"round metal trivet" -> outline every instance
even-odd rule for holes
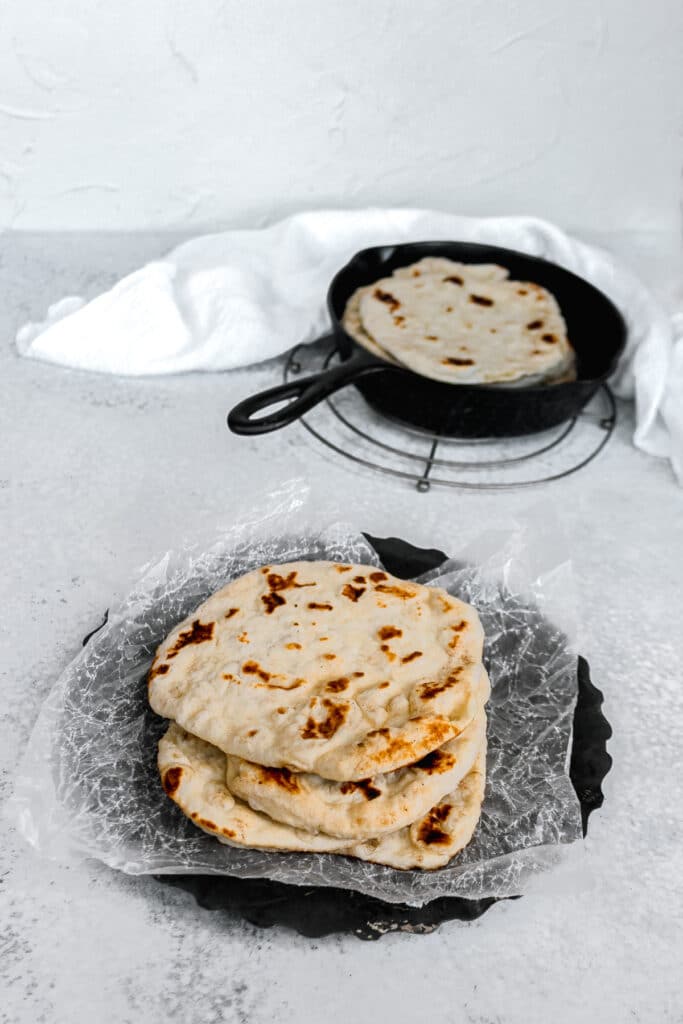
[[[339,394],[331,396],[324,403],[333,419],[326,424],[314,424],[310,417],[302,417],[300,422],[309,433],[327,447],[352,462],[375,471],[414,483],[417,490],[424,493],[433,485],[472,490],[499,490],[533,486],[558,480],[568,476],[590,463],[602,450],[613,433],[617,417],[616,402],[609,386],[603,382],[598,393],[603,408],[601,413],[584,411],[561,426],[548,438],[544,438],[538,446],[523,452],[513,450],[519,439],[458,439],[428,432],[385,416],[372,409],[358,395],[365,413],[352,418],[343,408]],[[584,420],[592,420],[599,429],[594,444],[569,466],[530,478],[515,480],[504,479],[471,481],[457,477],[457,471],[505,471],[560,450]],[[317,366],[304,366],[302,356],[321,355],[323,369],[335,362],[336,352],[334,347],[325,353],[312,353],[311,347],[300,345],[290,352],[284,368],[284,380],[288,381],[303,372],[314,372]],[[400,430],[406,437],[425,444],[422,452],[409,451],[372,434],[371,419],[394,430]],[[509,450],[504,456],[486,457],[485,447],[503,444]],[[477,447],[477,458],[456,458],[457,449]],[[353,448],[354,439],[360,445],[370,445],[374,457],[368,457]],[[348,432],[344,444],[333,436],[334,429],[339,427]],[[393,465],[391,460],[400,460],[408,464],[405,468]]]

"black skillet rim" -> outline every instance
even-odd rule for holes
[[[522,258],[536,264],[551,268],[570,278],[580,286],[594,293],[595,297],[608,308],[620,336],[615,353],[607,369],[599,377],[583,377],[566,383],[573,385],[605,382],[614,372],[626,346],[627,326],[624,317],[613,301],[600,289],[587,280],[555,262],[523,251],[484,243],[453,240],[436,240],[409,242],[371,246],[358,251],[336,272],[328,287],[326,301],[334,332],[340,332],[348,342],[352,351],[357,347],[361,352],[366,351],[344,328],[334,306],[333,296],[341,278],[351,270],[355,264],[368,256],[385,251],[424,250],[422,256],[441,255],[438,247],[462,246],[475,250],[498,253],[502,264],[508,255],[516,259]],[[514,391],[526,394],[543,393],[563,387],[562,383],[516,387]],[[464,383],[458,386],[475,388],[479,391],[495,393],[500,391],[500,385]],[[391,363],[372,353],[377,362],[385,363],[389,369],[397,369]],[[408,368],[397,367],[404,372],[415,373]]]

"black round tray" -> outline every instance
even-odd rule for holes
[[[494,897],[472,900],[456,897],[439,898],[421,907],[389,903],[351,890],[292,885],[268,880],[198,875],[154,875],[159,882],[187,890],[201,907],[240,917],[258,927],[287,926],[308,937],[319,937],[333,933],[351,933],[362,939],[376,939],[391,931],[426,933],[435,930],[442,922],[450,920],[474,920],[500,899]],[[613,731],[602,712],[603,694],[591,682],[588,663],[580,656],[577,667],[578,699],[574,714],[572,745],[569,774],[580,803],[584,836],[590,813],[603,804],[602,782],[613,764],[605,746]],[[446,560],[446,555],[439,550],[417,548],[398,538],[377,538],[366,535],[388,572],[403,578],[412,578],[437,567]]]

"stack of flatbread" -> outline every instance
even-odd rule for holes
[[[149,674],[149,702],[156,713],[172,721],[159,744],[158,765],[165,794],[200,828],[230,845],[270,850],[337,853],[399,868],[434,868],[444,865],[470,841],[478,822],[484,792],[486,761],[486,703],[491,688],[482,661],[483,631],[475,610],[439,588],[406,582],[372,566],[305,561],[261,568],[233,581],[209,598],[160,645]]]
[[[536,283],[510,280],[506,268],[493,264],[464,264],[440,257],[429,257],[394,271],[393,275],[356,290],[347,303],[342,322],[347,333],[375,355],[408,368],[424,376],[449,383],[506,383],[526,386],[557,383],[575,378],[574,352],[568,340],[566,325],[554,295]]]

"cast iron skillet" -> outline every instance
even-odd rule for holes
[[[620,313],[605,295],[583,279],[549,261],[496,246],[457,242],[421,242],[370,248],[360,251],[336,274],[329,288],[327,299],[340,364],[311,376],[279,385],[241,401],[228,415],[228,427],[237,434],[261,434],[289,425],[336,390],[352,382],[372,407],[385,415],[415,427],[449,436],[474,438],[516,436],[545,430],[576,416],[615,367],[625,344],[626,327]],[[562,384],[514,388],[491,385],[450,384],[432,380],[410,370],[396,366],[368,352],[345,332],[340,322],[347,302],[356,288],[373,283],[399,267],[411,264],[426,256],[440,256],[467,263],[497,263],[509,269],[511,279],[535,281],[555,295],[567,324],[569,338],[577,354],[577,381]],[[256,414],[275,405],[282,406],[257,418]]]

